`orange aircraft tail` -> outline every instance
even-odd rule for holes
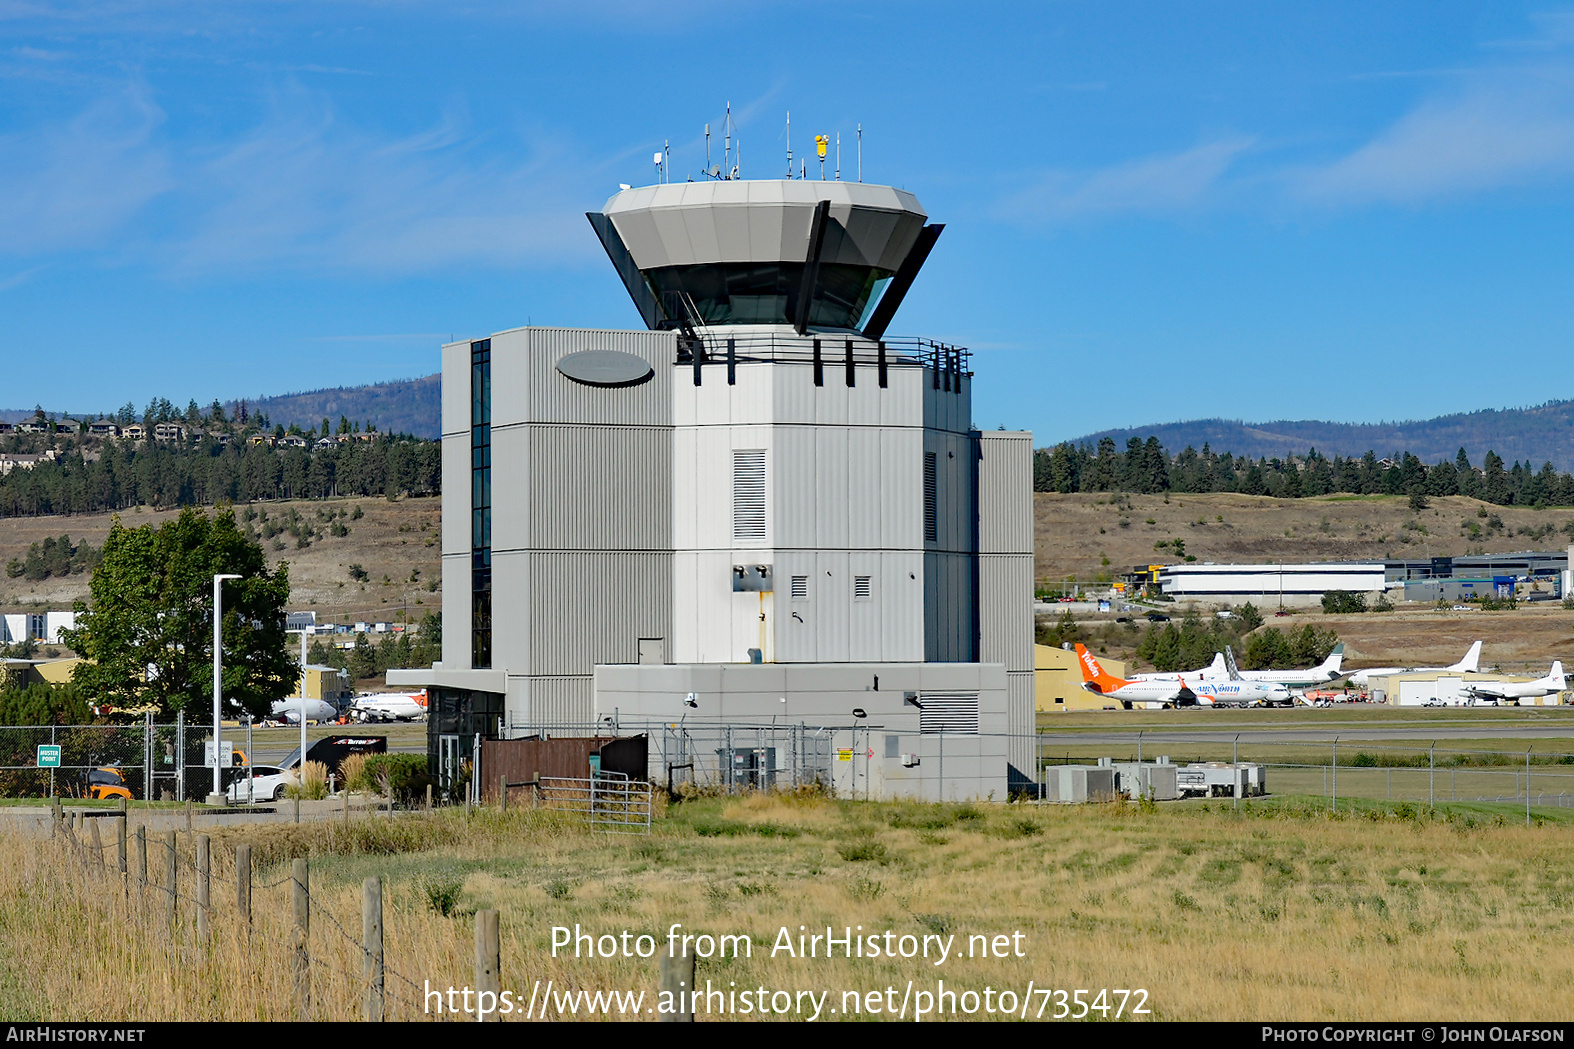
[[[1082,644],[1078,643],[1074,646],[1080,664],[1084,686],[1091,691],[1108,694],[1130,683],[1126,680],[1112,676],[1103,669],[1096,659]]]

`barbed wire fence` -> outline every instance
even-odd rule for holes
[[[386,954],[382,879],[374,876],[363,881],[360,935],[345,926],[331,899],[312,893],[309,860],[294,858],[287,872],[268,881],[256,881],[251,845],[237,844],[231,861],[215,865],[211,835],[173,830],[150,833],[144,824],[130,834],[125,810],[94,815],[79,811],[64,811],[56,798],[51,808],[51,839],[83,874],[88,895],[103,901],[114,916],[149,941],[163,940],[169,965],[213,965],[220,961],[217,941],[224,926],[233,933],[236,958],[246,958],[255,943],[274,944],[276,929],[258,930],[258,895],[276,892],[289,895],[292,920],[281,942],[288,944],[294,1019],[306,1021],[328,1018],[321,995],[313,992],[326,984],[359,990],[361,1018],[371,1021],[423,1018],[423,985],[390,965]],[[337,960],[346,955],[362,959],[359,973]],[[113,826],[113,839],[106,841],[100,829],[107,819]],[[323,936],[341,950],[323,950]],[[231,907],[219,904],[223,896],[234,902]],[[234,975],[245,976],[245,965]]]

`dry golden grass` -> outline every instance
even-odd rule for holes
[[[290,903],[287,855],[312,855],[313,1017],[355,1020],[361,1013],[360,894],[363,877],[383,877],[391,1019],[422,1019],[414,984],[473,985],[473,911],[501,909],[503,989],[528,997],[535,980],[577,990],[657,990],[656,960],[551,957],[553,926],[664,938],[674,922],[690,933],[748,933],[753,958],[700,960],[698,980],[727,988],[830,992],[826,1008],[842,1008],[842,991],[932,990],[941,978],[951,990],[1146,988],[1153,1019],[1557,1019],[1565,1009],[1557,989],[1574,979],[1574,886],[1565,827],[1495,826],[1395,814],[1355,819],[1322,815],[1120,806],[1033,809],[1019,806],[879,804],[759,797],[692,801],[674,808],[648,838],[607,838],[546,812],[456,813],[226,832],[215,837],[214,946],[196,944],[189,902],[171,935],[157,888],[145,910],[123,896],[118,875],[100,876],[60,843],[12,841],[0,857],[0,922],[10,970],[1,999],[19,1020],[294,1019],[289,962]],[[770,958],[780,928],[957,935],[963,953],[970,934],[1024,934],[1025,958],[955,958],[938,967],[919,960]],[[246,839],[259,850],[254,931],[249,949],[239,934],[231,878],[233,845]],[[452,914],[430,907],[430,885],[458,882]],[[150,864],[162,879],[163,860],[150,842]],[[192,892],[191,867],[181,866],[182,893]]]

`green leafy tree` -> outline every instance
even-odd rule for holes
[[[289,588],[286,564],[270,573],[263,550],[237,527],[232,510],[223,509],[211,517],[199,510],[190,509],[160,527],[125,528],[116,518],[90,583],[91,607],[77,603],[77,629],[63,633],[63,641],[86,658],[75,670],[73,681],[97,701],[124,707],[155,706],[162,717],[189,707],[194,711],[211,710],[212,671],[212,583],[214,574],[233,573],[242,577],[224,583],[223,690],[229,714],[267,715],[274,701],[290,693],[300,672],[287,650],[283,619]]]

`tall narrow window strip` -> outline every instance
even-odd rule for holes
[[[733,450],[733,539],[740,542],[763,542],[766,538],[766,506],[765,453],[763,449]]]
[[[472,668],[490,669],[492,661],[491,467],[490,428],[490,339],[471,343],[472,529]]]
[[[935,453],[924,453],[924,537],[926,541],[937,541],[938,536],[937,519],[937,457]]]

